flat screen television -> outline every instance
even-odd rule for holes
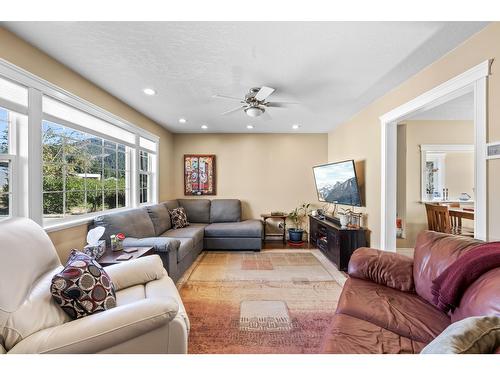
[[[321,165],[313,167],[314,178],[319,201],[354,206],[361,206],[361,201],[357,177],[353,159],[345,161]]]

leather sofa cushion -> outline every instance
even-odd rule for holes
[[[367,321],[343,314],[336,314],[333,320],[330,330],[330,335],[323,350],[324,353],[339,354],[408,354],[419,353],[426,344],[406,337],[405,337]]]
[[[495,315],[500,316],[500,294],[499,290],[500,280],[500,268],[491,270],[479,277],[475,282],[470,285],[462,296],[459,306],[453,312],[451,316],[452,322],[455,322],[471,316],[476,316]]]
[[[441,333],[450,323],[450,318],[445,314],[419,297],[415,294],[404,292],[368,281],[349,277],[345,284],[338,305],[337,312],[349,315],[367,321],[405,337],[421,342],[428,343]]]
[[[94,220],[94,226],[102,226],[106,228],[103,236],[109,245],[109,239],[110,235],[118,233],[124,233],[126,237],[142,238],[147,237],[155,237],[155,230],[151,219],[146,209],[147,208],[137,208],[104,215],[97,216]]]
[[[193,239],[193,243],[196,244],[201,241],[203,241],[204,234],[204,230],[206,226],[205,224],[191,224],[187,227],[176,229],[171,229],[163,233],[162,236],[167,237],[178,239],[181,238],[189,238]]]
[[[353,277],[372,281],[378,284],[383,285],[406,292],[414,292],[413,271],[413,260],[408,257],[399,254],[368,248],[358,248],[351,256],[348,267],[348,274]]]
[[[262,238],[262,222],[259,220],[247,220],[242,222],[222,223],[214,223],[210,224],[205,227],[205,237],[216,238],[214,237],[225,238]]]
[[[211,201],[210,214],[210,223],[235,222],[241,221],[241,204],[240,200],[236,199],[216,199]]]
[[[188,221],[191,223],[209,223],[210,219],[210,206],[211,202],[207,199],[179,199],[178,201],[180,206],[184,208],[186,212]]]
[[[431,292],[432,281],[440,275],[446,268],[463,254],[475,246],[482,243],[481,241],[464,237],[429,231],[423,231],[417,237],[414,255],[414,261],[413,274],[416,293],[430,303],[433,304],[433,296]]]
[[[146,206],[146,208],[153,224],[156,236],[161,234],[168,230],[172,227],[170,215],[168,210],[165,204],[161,203],[153,205]]]

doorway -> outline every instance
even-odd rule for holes
[[[472,93],[474,100],[474,193],[475,207],[474,230],[475,238],[487,240],[487,220],[486,161],[486,133],[487,111],[487,78],[489,74],[491,61],[487,60],[480,64],[434,88],[412,100],[396,108],[380,117],[382,138],[381,146],[382,150],[381,175],[381,248],[388,251],[396,251],[397,219],[397,182],[398,178],[397,167],[398,124],[409,118],[469,93]]]

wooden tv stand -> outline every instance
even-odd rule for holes
[[[316,247],[325,254],[325,256],[335,264],[341,271],[347,271],[349,261],[352,254],[357,248],[367,246],[366,235],[366,228],[353,229],[347,228],[341,228],[340,224],[338,219],[333,217],[326,217],[323,219],[309,215],[309,243]]]

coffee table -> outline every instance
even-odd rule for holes
[[[146,247],[125,247],[125,249],[129,249],[136,248],[137,251],[129,253],[122,251],[112,251],[111,248],[107,248],[105,252],[97,261],[101,266],[107,266],[115,264],[124,262],[153,254],[154,252],[153,250],[154,248],[150,246]],[[126,260],[117,260],[118,257],[125,254],[133,255],[130,259]]]

